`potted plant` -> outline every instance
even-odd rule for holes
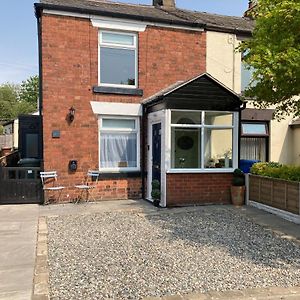
[[[231,190],[231,196],[232,204],[236,206],[241,206],[244,204],[245,194],[245,176],[244,172],[240,169],[235,169],[233,173],[233,176]]]
[[[159,207],[160,199],[161,198],[160,183],[158,180],[153,180],[152,183],[152,189],[151,196],[153,201],[153,205],[156,207]]]

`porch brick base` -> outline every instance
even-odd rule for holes
[[[232,174],[215,173],[213,174],[167,174],[167,206],[173,206],[193,204],[227,204],[231,203],[230,194],[230,189],[232,177]]]

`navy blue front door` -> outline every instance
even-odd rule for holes
[[[161,123],[157,123],[152,125],[152,180],[157,180],[161,183]]]

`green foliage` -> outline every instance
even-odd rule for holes
[[[4,128],[1,124],[0,126],[0,135],[3,134],[4,134]]]
[[[160,182],[157,180],[153,180],[152,183],[152,189],[160,189]]]
[[[20,89],[20,99],[25,102],[30,103],[35,106],[37,105],[38,98],[39,94],[39,77],[37,76],[33,76],[31,77],[25,81],[22,82]]]
[[[293,114],[300,117],[300,98],[295,98],[300,92],[300,0],[260,0],[258,4],[253,11],[252,15],[256,22],[255,28],[253,34],[253,38],[248,40],[241,44],[240,51],[246,53],[244,60],[249,69],[254,69],[253,78],[257,85],[249,87],[245,92],[245,96],[256,99],[254,105],[259,108],[265,108],[273,105],[276,109],[275,116],[280,119],[286,114]]]
[[[160,182],[157,180],[153,180],[152,183],[152,189],[151,196],[153,199],[154,200],[160,200],[161,196],[160,186]]]
[[[278,163],[271,162],[269,163],[257,163],[253,165],[250,171],[252,174],[269,177],[293,181],[300,181],[300,167],[298,166],[294,166],[282,165]]]
[[[0,86],[0,120],[9,120],[17,118],[21,114],[25,114],[34,112],[37,108],[37,101],[38,77],[36,76],[30,78],[19,86],[14,84],[7,83]]]
[[[233,174],[232,185],[235,186],[244,186],[245,184],[245,176],[244,172],[240,169],[238,169],[238,168],[234,170]]]

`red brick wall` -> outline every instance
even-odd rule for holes
[[[230,189],[232,177],[232,174],[224,174],[218,173],[209,174],[167,174],[167,206],[173,206],[185,204],[207,204],[211,203],[218,204],[226,204],[230,203]]]
[[[149,27],[145,31],[139,34],[139,88],[144,90],[144,97],[135,97],[123,95],[114,95],[96,94],[92,93],[92,87],[98,83],[98,29],[92,26],[90,21],[86,19],[49,15],[42,15],[42,22],[43,108],[44,170],[58,170],[60,183],[67,187],[63,194],[62,199],[68,201],[76,196],[73,188],[74,184],[81,182],[88,169],[98,169],[98,128],[97,117],[91,110],[90,101],[100,101],[134,103],[139,103],[145,98],[179,80],[186,80],[205,71],[205,54],[206,40],[205,33]],[[141,198],[141,178],[135,179],[99,180],[98,199],[125,198]],[[70,124],[65,120],[70,106],[76,107],[75,120]],[[78,170],[74,173],[68,173],[68,160],[78,160]],[[60,130],[61,135],[60,139],[53,139],[51,135],[53,130]]]

